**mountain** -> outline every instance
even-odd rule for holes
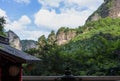
[[[98,20],[102,18],[110,17],[113,18],[120,18],[120,0],[104,0],[104,2],[91,16],[87,19],[87,23],[89,21],[93,21]]]
[[[62,45],[67,43],[73,38],[77,35],[76,32],[76,30],[75,29],[71,29],[63,27],[62,27],[57,31],[56,35],[54,31],[51,31],[51,32],[46,40],[47,40],[49,44],[57,43],[55,44],[59,45]],[[11,46],[16,48],[17,49],[26,51],[24,50],[28,50],[32,48],[38,48],[37,42],[37,41],[32,40],[20,40],[20,39],[13,31],[9,30],[7,33],[9,40]],[[44,45],[43,41],[40,40],[39,42],[42,46],[43,43]],[[40,36],[40,39],[42,38],[42,36]],[[41,41],[42,42],[40,43],[40,42]]]
[[[55,44],[60,45],[62,45],[66,44],[73,38],[77,35],[77,33],[76,29],[73,29],[62,27],[59,29],[58,30],[56,34],[54,31],[50,31],[52,32],[48,35],[48,38],[44,38],[46,37],[43,35],[39,37],[38,42],[42,47],[46,44],[44,43],[47,43],[51,45]]]
[[[53,30],[49,35],[47,39],[49,43],[50,41],[52,44],[55,43],[58,45],[62,45],[67,43],[73,38],[77,35],[76,31],[77,30],[68,28],[62,27],[59,29],[58,30],[56,34],[55,33]]]
[[[96,11],[89,17],[84,26],[81,26],[75,29],[63,28],[65,27],[60,28],[56,33],[52,31],[48,37],[46,39],[44,35],[39,38],[38,43],[38,49],[36,50],[29,50],[28,53],[31,54],[36,55],[42,59],[41,63],[37,65],[37,66],[31,74],[32,75],[60,75],[65,71],[63,70],[67,67],[71,68],[72,74],[78,76],[87,76],[85,75],[92,76],[116,76],[120,75],[120,21],[119,14],[120,4],[119,6],[120,0],[104,0],[104,3],[99,7],[97,11]]]
[[[58,45],[62,45],[67,43],[73,38],[77,35],[76,32],[76,30],[75,29],[71,29],[62,27],[57,31],[56,38],[56,42]]]
[[[9,42],[11,46],[17,49],[22,50],[22,46],[20,40],[20,38],[12,31],[10,30],[6,33],[9,39]]]
[[[45,39],[45,36],[40,37],[38,45],[39,48],[36,50],[29,50],[28,53],[31,54],[36,55],[41,58],[42,58],[42,62],[39,64],[37,66],[31,74],[34,75],[60,75],[64,72],[64,68],[66,67],[70,67],[72,71],[72,74],[78,76],[101,76],[116,76],[120,74],[119,70],[120,70],[120,28],[120,18],[113,19],[111,18],[104,18],[97,21],[92,21],[87,23],[83,26],[76,29],[77,33],[78,34],[74,37],[68,42],[62,45],[56,45],[56,41],[51,44],[49,44],[47,39]],[[55,34],[52,34],[51,40],[52,38],[52,41],[55,37]]]
[[[119,7],[120,3],[120,0],[104,0],[104,3],[90,16],[88,18],[86,22],[95,21],[96,21],[100,19],[108,17],[113,18],[120,18],[120,5]],[[62,27],[59,29],[58,30],[56,34],[54,33],[53,35],[53,32],[51,32],[47,39],[49,41],[53,43],[54,42],[59,45],[62,45],[67,43],[72,39],[77,36],[78,33],[76,32],[82,33],[81,29],[82,30],[85,28],[81,28],[80,30],[75,29],[71,29],[63,27]],[[84,32],[84,34],[86,30],[90,28],[87,28]]]
[[[37,42],[33,40],[21,40],[22,48],[22,50],[25,50],[23,51],[28,50],[32,48],[37,48]]]
[[[56,34],[54,31],[51,31],[51,32],[46,40],[49,44],[53,44],[54,43],[58,45],[63,45],[69,43],[69,41],[72,41],[70,40],[74,38],[78,35],[83,33],[87,33],[86,32],[84,32],[88,30],[92,28],[87,27],[81,28],[81,26],[79,30],[79,28],[77,29],[71,29],[63,27],[61,27],[57,32]],[[104,2],[92,15],[88,18],[86,22],[91,21],[96,21],[100,19],[108,17],[113,18],[119,18],[120,16],[120,5],[119,7],[120,3],[120,0],[104,0]],[[23,50],[28,50],[28,49],[37,47],[36,42],[32,40],[22,40],[20,45],[20,43],[19,41],[20,41],[19,37],[15,35],[16,37],[16,38],[12,35],[13,36],[9,38],[11,39],[10,41],[12,46],[18,48],[18,49],[22,49],[23,47]],[[14,43],[11,42],[14,42],[15,39],[17,41]],[[17,40],[16,39],[17,37],[19,39]],[[44,44],[42,41],[41,44]],[[40,39],[42,37],[41,35]],[[39,40],[38,42],[40,42]],[[17,45],[14,45],[15,44]]]
[[[8,36],[10,45],[15,48],[21,50],[26,51],[24,50],[28,50],[32,48],[37,48],[37,42],[33,40],[20,40],[19,36],[16,35],[13,31],[9,30],[10,31],[6,32],[7,36]]]

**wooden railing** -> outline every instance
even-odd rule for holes
[[[120,81],[120,76],[75,76],[76,81]],[[22,79],[23,77],[23,81],[61,81],[61,77],[63,76],[23,76]]]

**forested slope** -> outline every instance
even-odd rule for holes
[[[45,45],[41,46],[38,41],[39,48],[37,49],[32,49],[27,51],[27,52],[35,55],[41,58],[42,60],[37,66],[33,71],[27,73],[27,74],[38,75],[60,75],[64,74],[64,70],[68,65],[71,69],[73,74],[76,75],[119,75],[120,73],[120,57],[119,59],[120,53],[120,19],[105,18],[97,21],[94,21],[86,23],[85,25],[76,29],[77,35],[77,36],[72,39],[69,43],[60,46],[55,43],[51,44],[48,43],[47,39],[44,38],[44,41],[42,38],[42,40],[44,44]]]

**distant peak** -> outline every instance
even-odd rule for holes
[[[104,2],[94,13],[90,16],[89,17],[87,20],[87,22],[90,21],[94,21],[99,20],[99,19],[108,17],[115,18],[120,18],[120,0],[104,0]]]

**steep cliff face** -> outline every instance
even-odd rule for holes
[[[113,0],[113,5],[110,10],[109,15],[110,17],[115,18],[120,18],[120,0]]]
[[[40,42],[41,47],[43,45],[44,47],[44,42],[46,42],[46,41],[50,44],[52,45],[53,44],[62,45],[67,43],[73,38],[77,35],[76,32],[76,30],[74,29],[70,29],[62,27],[62,28],[59,29],[56,35],[54,31],[52,31],[49,35],[47,39],[44,37],[46,36],[42,36],[38,39],[40,39],[38,42],[39,44]],[[38,48],[38,46],[36,41],[32,40],[20,40],[20,39],[14,32],[10,30],[10,31],[7,32],[9,40],[11,46],[17,49],[22,50],[28,50],[32,48]]]
[[[50,45],[57,44],[58,45],[62,45],[67,43],[73,38],[77,35],[77,33],[76,29],[71,29],[63,27],[62,27],[57,31],[56,35],[54,31],[52,31],[49,35],[47,39],[46,39],[44,35],[42,36],[38,39],[38,42],[42,47],[46,44],[44,43],[48,43]]]
[[[67,43],[73,38],[76,36],[76,31],[73,29],[64,28],[60,28],[57,33],[56,38],[56,42],[59,46],[60,45]]]
[[[37,48],[37,42],[33,40],[21,40],[22,48],[22,50],[28,50],[32,48]]]
[[[89,21],[93,21],[98,20],[102,18],[108,17],[115,18],[119,18],[120,16],[120,0],[104,0],[104,2],[91,16],[87,19],[87,23]]]
[[[9,40],[10,45],[15,48],[21,50],[22,50],[22,46],[20,40],[20,39],[13,31],[9,30],[7,33]]]

